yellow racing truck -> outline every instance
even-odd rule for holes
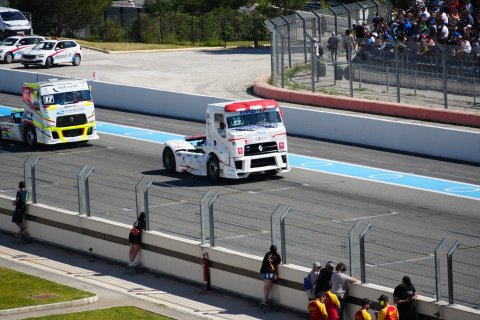
[[[1,138],[7,140],[22,141],[32,147],[38,144],[54,144],[74,142],[84,142],[98,138],[96,128],[94,104],[89,86],[86,80],[69,79],[63,80],[52,79],[47,81],[34,83],[25,83],[22,88],[22,96],[24,108],[12,110],[11,115],[0,120]]]

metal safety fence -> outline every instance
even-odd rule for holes
[[[344,262],[349,268],[350,273],[365,282],[374,283],[390,287],[396,286],[403,275],[408,274],[414,279],[419,292],[438,300],[442,299],[478,308],[480,290],[477,279],[480,268],[480,251],[478,246],[467,245],[456,242],[452,245],[440,238],[427,238],[352,219],[341,221],[332,220],[327,211],[301,211],[283,204],[268,203],[262,202],[262,198],[251,197],[247,203],[236,193],[221,193],[207,184],[193,188],[187,187],[178,182],[156,180],[153,176],[129,174],[117,175],[108,170],[70,161],[53,160],[47,156],[37,155],[24,156],[18,153],[2,154],[0,158],[0,188],[3,194],[14,197],[19,177],[23,177],[31,196],[31,201],[88,216],[101,218],[130,225],[142,211],[146,213],[148,230],[161,232],[196,241],[205,245],[218,246],[261,257],[271,242],[279,245],[284,263],[309,267],[314,260]]]
[[[379,12],[380,16],[389,17],[391,7],[388,2],[382,5],[374,1],[364,1],[307,12],[300,11],[293,15],[267,20],[265,24],[271,34],[271,76],[273,85],[294,90],[300,90],[328,94],[419,105],[429,107],[451,109],[474,112],[479,112],[480,72],[478,65],[480,53],[474,50],[469,54],[454,54],[456,47],[452,45],[445,45],[435,41],[435,46],[426,51],[422,42],[411,37],[407,41],[392,40],[378,41],[367,45],[367,39],[360,38],[355,40],[356,49],[349,51],[345,33],[347,29],[353,30],[355,25],[360,22],[372,23],[373,12]],[[339,44],[336,51],[329,50],[328,41],[333,36]]]

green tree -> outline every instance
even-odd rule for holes
[[[32,13],[32,21],[35,34],[60,36],[63,35],[70,36],[75,32],[97,21],[103,16],[105,10],[112,5],[113,0],[71,0],[67,1],[61,0],[10,0],[9,5],[22,11],[26,11]]]

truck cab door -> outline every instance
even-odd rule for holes
[[[213,135],[213,140],[214,148],[221,154],[227,156],[222,160],[227,160],[229,156],[229,152],[228,147],[226,135],[226,128],[227,130],[224,114],[222,113],[214,113],[214,120],[213,125],[214,127],[212,131]]]

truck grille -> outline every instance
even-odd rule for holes
[[[253,159],[252,158],[250,167],[252,168],[256,168],[270,166],[274,166],[276,165],[275,158],[273,157],[269,157],[267,158]]]
[[[84,130],[82,127],[81,129],[65,130],[62,131],[63,136],[66,137],[75,137],[83,135]]]
[[[82,125],[87,123],[87,119],[85,114],[78,114],[74,115],[70,115],[57,117],[57,121],[56,126],[59,127],[65,127],[78,125]]]
[[[278,152],[277,145],[277,144],[274,140],[273,142],[269,142],[254,144],[246,145],[245,148],[245,156],[257,155],[262,154],[274,152]]]

